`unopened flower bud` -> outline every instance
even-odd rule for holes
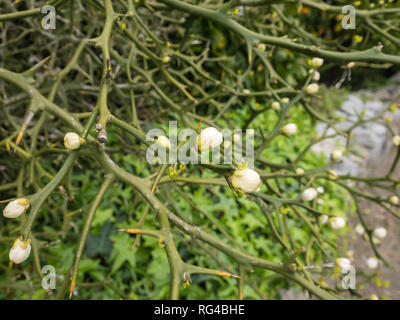
[[[316,189],[319,194],[325,193],[324,192],[324,188],[323,187],[319,187]]]
[[[21,238],[17,238],[19,239],[16,239],[9,253],[9,259],[16,264],[19,264],[26,260],[29,257],[31,249],[30,239],[26,240],[28,241],[23,241]]]
[[[313,58],[309,60],[308,61],[309,66],[312,68],[317,68],[322,66],[324,62],[325,61],[321,58],[313,57],[315,58]]]
[[[336,259],[336,263],[339,267],[341,272],[345,273],[349,271],[351,267],[351,261],[347,258],[341,257],[343,258],[338,258]]]
[[[281,99],[282,103],[286,104],[290,102],[290,99],[288,97],[284,97]]]
[[[318,220],[319,224],[321,224],[322,225],[327,223],[329,219],[328,215],[322,215],[320,216],[319,216]]]
[[[373,232],[373,236],[378,237],[376,238],[382,239],[386,237],[387,233],[387,232],[386,228],[382,227],[377,227],[379,228],[375,228]]]
[[[397,196],[393,195],[390,197],[389,198],[389,202],[394,205],[398,205],[399,203],[399,198]]]
[[[297,168],[296,170],[296,174],[298,175],[302,175],[306,172],[301,168]]]
[[[307,94],[312,95],[316,94],[319,90],[319,85],[316,83],[312,83],[307,86],[305,90]]]
[[[371,257],[366,260],[366,265],[367,263],[368,268],[373,269],[377,268],[379,264],[379,260],[375,257]]]
[[[355,227],[355,230],[357,234],[362,235],[365,233],[365,229],[364,228],[361,224],[357,224]]]
[[[308,188],[303,191],[301,195],[301,200],[306,201],[310,201],[317,197],[318,195],[318,193],[316,189],[312,188]]]
[[[162,62],[165,63],[169,63],[171,59],[168,55],[166,57],[165,55],[162,59]]]
[[[233,187],[245,193],[257,192],[260,188],[261,180],[259,174],[254,170],[247,168],[243,169],[235,170],[232,177],[232,181],[231,182]]]
[[[165,148],[169,149],[171,148],[171,144],[169,139],[165,136],[159,136],[157,139],[157,143],[164,147]]]
[[[346,224],[345,220],[343,218],[339,217],[333,217],[329,219],[329,222],[332,229],[339,229],[343,228]]]
[[[400,144],[400,136],[396,135],[395,135],[392,140],[394,145],[399,146]]]
[[[351,69],[352,68],[355,66],[355,62],[350,62],[347,64],[347,68]]]
[[[24,213],[26,212],[30,205],[28,199],[24,198],[20,198],[12,201],[4,208],[3,212],[3,216],[9,218],[16,218],[20,216]]]
[[[314,72],[312,74],[312,80],[317,81],[321,80],[320,79],[320,73],[318,71],[314,70]]]
[[[257,45],[257,48],[262,51],[265,51],[266,49],[266,45],[262,43],[261,43]]]
[[[287,135],[291,135],[296,134],[297,130],[297,125],[293,123],[290,123],[286,125],[282,128],[282,132]]]
[[[341,150],[335,150],[334,151],[333,150],[331,154],[331,158],[333,161],[337,161],[341,160],[343,153]]]
[[[337,179],[338,177],[337,173],[333,170],[331,169],[329,169],[328,172],[328,177],[333,180]]]
[[[73,132],[68,132],[64,137],[64,144],[66,148],[70,150],[74,150],[78,149],[81,145],[85,143],[85,140],[83,139],[77,134]]]
[[[272,109],[276,110],[276,111],[280,110],[280,103],[278,101],[274,101],[271,105]]]
[[[215,128],[213,127],[209,127],[207,128],[202,130],[200,134],[197,137],[197,141],[198,149],[202,151],[206,151],[214,148],[220,145],[223,141],[223,136],[221,132]]]

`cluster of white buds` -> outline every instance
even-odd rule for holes
[[[368,267],[368,268],[372,269],[376,269],[377,268],[379,264],[379,260],[375,257],[369,257],[366,261],[366,263]]]
[[[23,262],[29,257],[31,249],[31,242],[29,238],[27,241],[24,241],[21,236],[21,238],[16,239],[11,249],[10,248],[9,257],[10,261],[11,261],[16,264],[19,264]]]
[[[351,267],[351,262],[348,258],[342,257],[336,259],[336,263],[342,273],[345,273],[349,271]]]
[[[74,150],[78,149],[81,145],[85,143],[85,140],[82,138],[77,134],[73,132],[68,132],[64,137],[64,144],[66,148],[70,150]]]
[[[310,84],[306,87],[305,92],[310,95],[312,95],[316,94],[319,90],[319,85],[317,83],[314,83]]]
[[[159,136],[157,139],[157,143],[167,149],[170,149],[171,148],[171,144],[169,139],[165,136]]]
[[[375,228],[373,232],[373,236],[377,238],[382,239],[386,237],[387,233],[387,232],[386,228],[382,227],[377,227],[379,228]]]
[[[282,128],[282,132],[287,135],[292,135],[297,133],[297,125],[293,123],[290,123],[286,125]]]
[[[220,145],[223,141],[223,136],[221,132],[217,129],[213,127],[208,127],[204,129],[203,129],[197,137],[197,145],[199,150],[202,151],[206,151],[214,148]]]
[[[335,150],[331,152],[331,159],[336,162],[341,160],[343,155],[343,152],[340,150]]]
[[[233,173],[231,181],[233,187],[245,193],[258,192],[260,188],[261,180],[259,174],[254,170],[248,168],[244,166],[243,168],[238,167]]]
[[[20,216],[24,213],[26,212],[30,205],[29,200],[25,198],[21,198],[12,201],[8,203],[8,205],[4,208],[3,212],[3,216],[7,218],[16,218]]]
[[[318,191],[316,189],[312,188],[308,188],[304,190],[301,195],[301,200],[306,202],[311,201],[317,197],[318,195]]]
[[[346,223],[345,220],[341,217],[333,217],[329,219],[329,223],[331,227],[331,228],[336,230],[345,227]]]

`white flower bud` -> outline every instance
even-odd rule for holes
[[[351,69],[352,68],[355,66],[355,62],[350,62],[347,64],[347,68]]]
[[[398,205],[399,203],[399,198],[397,196],[393,195],[389,198],[389,202],[394,205]]]
[[[262,43],[261,43],[257,45],[257,48],[262,51],[265,51],[266,49],[266,45]]]
[[[374,236],[381,239],[385,238],[387,234],[387,230],[383,227],[377,227],[379,228],[375,228],[373,232],[373,236]]]
[[[324,192],[324,188],[320,186],[321,187],[319,187],[316,189],[319,194],[325,193]]]
[[[313,57],[315,58],[310,59],[308,62],[309,66],[313,68],[317,68],[322,66],[324,62],[325,61],[321,58]]]
[[[286,125],[282,128],[282,132],[287,135],[291,135],[296,134],[297,130],[297,125],[293,123],[290,123]]]
[[[16,264],[19,264],[26,260],[29,257],[31,249],[30,238],[26,241],[22,241],[19,237],[14,243],[9,253],[9,259]]]
[[[280,109],[280,103],[278,101],[274,101],[271,105],[272,109],[276,110],[277,111],[281,110]]]
[[[339,217],[334,217],[330,218],[329,222],[332,229],[339,229],[343,228],[346,224],[345,220],[343,218]]]
[[[165,63],[169,63],[171,59],[168,55],[166,57],[165,55],[162,59],[162,62]]]
[[[306,172],[301,168],[297,168],[296,170],[296,174],[298,175],[302,175]]]
[[[319,90],[319,85],[316,83],[312,83],[307,86],[305,90],[307,94],[311,95],[316,94]]]
[[[338,161],[342,158],[343,152],[340,150],[335,150],[333,151],[332,151],[331,155],[331,159],[334,161]]]
[[[321,225],[325,224],[327,223],[329,219],[328,215],[323,215],[319,216],[318,220]]]
[[[341,257],[343,258],[338,258],[336,259],[336,263],[339,267],[341,272],[345,273],[349,271],[351,267],[351,261],[347,258]]]
[[[157,143],[164,147],[165,148],[169,149],[171,148],[171,144],[169,139],[165,136],[159,136],[157,139]]]
[[[24,213],[26,212],[30,205],[28,199],[24,198],[20,198],[12,201],[4,208],[3,212],[3,216],[9,218],[16,218],[20,216]]]
[[[308,188],[303,191],[301,195],[301,200],[306,201],[310,201],[317,197],[318,193],[316,189],[312,188]]]
[[[233,174],[231,184],[232,182],[233,187],[245,193],[257,192],[260,188],[261,180],[259,174],[255,171],[251,169],[246,168],[244,169],[235,170]]]
[[[223,141],[223,136],[221,132],[215,128],[213,127],[209,127],[205,129],[201,131],[201,132],[197,137],[197,139],[198,149],[202,151],[206,151],[214,148],[220,145]]]
[[[375,257],[371,257],[366,260],[366,265],[367,263],[368,268],[373,269],[377,268],[379,264],[379,260]]]
[[[330,169],[328,171],[328,176],[329,178],[334,180],[338,178],[338,176],[336,172],[334,170]]]
[[[392,140],[394,145],[399,146],[400,144],[400,136],[396,135],[395,135]]]
[[[320,74],[319,72],[315,70],[312,74],[312,80],[317,81],[321,80],[320,79]]]
[[[81,145],[85,143],[85,140],[83,139],[77,134],[73,132],[68,132],[64,137],[64,144],[67,149],[74,150],[78,149]]]
[[[357,234],[362,235],[365,233],[365,229],[364,228],[361,224],[357,224],[355,227],[355,230]]]
[[[290,99],[288,97],[284,97],[281,99],[282,103],[286,104],[290,102]]]

